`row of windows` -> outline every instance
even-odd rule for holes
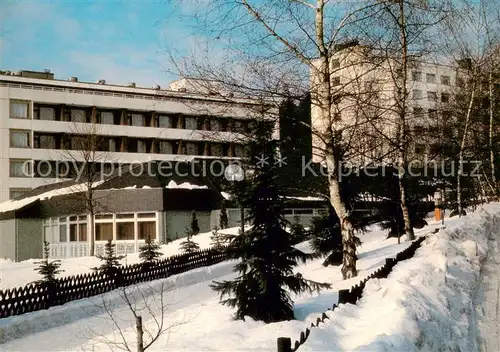
[[[97,136],[89,142],[88,136],[82,135],[54,134],[33,132],[33,146],[31,140],[31,130],[10,130],[10,147],[15,148],[24,148],[70,150],[88,150],[93,149],[104,152],[145,153],[183,155],[197,155],[221,157],[241,157],[243,154],[243,145],[234,142],[234,151],[229,143],[224,143],[193,141],[154,139],[152,138],[147,139],[123,137],[113,137]]]
[[[127,214],[105,215],[103,219],[96,215],[95,228],[95,241],[120,240],[144,240],[149,236],[156,239],[156,213],[145,213],[143,214]],[[49,220],[44,222],[44,235],[46,240],[62,243],[67,242],[86,242],[88,238],[87,216],[82,215],[80,216],[65,217]]]
[[[34,103],[34,119],[53,121],[61,121],[83,123],[91,123],[145,127],[170,128],[196,130],[202,130],[218,132],[235,132],[248,133],[253,127],[252,122],[248,120],[207,116],[197,116],[181,114],[166,114],[150,112],[136,112],[121,110],[108,110],[80,107],[52,106]],[[30,102],[26,101],[11,100],[10,105],[10,118],[30,119]]]
[[[427,91],[427,100],[434,102],[438,102],[438,93],[434,91]],[[424,99],[423,98],[423,93],[421,90],[415,89],[413,91],[413,99],[418,100]],[[446,103],[450,102],[450,94],[448,93],[443,92],[440,96],[441,96],[441,102]]]
[[[426,83],[435,84],[437,83],[437,74],[427,73],[425,75],[425,79]],[[422,72],[418,71],[413,71],[412,74],[412,79],[413,81],[422,82],[424,78],[424,74]],[[440,78],[440,84],[447,85],[447,86],[451,85],[451,81],[450,76],[446,75],[441,75]]]

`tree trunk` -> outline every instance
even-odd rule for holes
[[[90,238],[89,249],[89,256],[94,256],[95,254],[95,235],[94,216],[94,210],[90,208],[89,215]]]
[[[490,157],[491,179],[492,184],[494,193],[493,194],[494,199],[498,199],[498,189],[496,179],[495,159],[493,143],[494,135],[494,107],[493,84],[493,77],[491,71],[488,78],[489,82],[489,139]]]
[[[473,105],[475,97],[475,82],[473,82],[468,109],[467,111],[465,124],[464,131],[461,142],[460,146],[459,155],[459,162],[457,176],[457,206],[458,216],[461,217],[463,212],[462,199],[461,179],[463,164],[463,154],[467,137]]]
[[[342,236],[343,256],[343,265],[341,271],[344,280],[357,276],[356,261],[357,260],[356,253],[356,247],[354,239],[354,228],[352,224],[351,219],[345,205],[341,197],[340,190],[340,183],[336,175],[337,167],[333,152],[326,156],[329,172],[329,185],[330,201],[340,221],[341,232]]]
[[[333,105],[333,93],[331,89],[329,58],[330,53],[325,44],[324,37],[324,0],[317,0],[315,19],[316,40],[318,47],[319,66],[315,70],[318,76],[317,89],[310,93],[316,93],[316,101],[320,118],[323,122],[326,130],[322,131],[323,139],[326,143],[324,154],[328,169],[328,173],[330,201],[340,221],[342,237],[343,255],[343,265],[341,270],[344,280],[357,276],[356,263],[356,248],[354,238],[354,228],[341,195],[340,189],[341,185],[337,175],[340,160],[337,161],[335,143],[334,121],[331,110]]]
[[[405,173],[406,159],[406,141],[407,137],[406,118],[406,114],[408,94],[407,90],[408,72],[408,49],[404,1],[399,0],[400,10],[399,22],[401,39],[402,43],[401,58],[403,80],[398,92],[398,99],[400,104],[398,134],[397,138],[398,148],[398,182],[400,194],[400,204],[402,212],[405,233],[408,237],[408,240],[414,240],[415,237],[409,214],[406,197]],[[398,243],[400,241],[398,236]]]
[[[144,352],[144,348],[143,335],[144,334],[142,322],[142,318],[141,316],[137,316],[135,317],[136,321],[136,325],[137,345],[137,352]]]

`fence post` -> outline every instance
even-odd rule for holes
[[[343,304],[349,302],[349,296],[350,294],[348,289],[343,289],[345,290],[339,290],[338,293],[338,304]]]
[[[291,339],[287,337],[281,337],[277,338],[277,351],[280,352],[292,352],[291,345]]]

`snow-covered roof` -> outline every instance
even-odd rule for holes
[[[220,192],[222,196],[225,200],[229,200],[232,199],[232,195],[231,194],[227,192],[222,191]]]
[[[178,184],[173,180],[171,180],[166,187],[168,189],[191,189],[189,190],[198,189],[208,189],[208,187],[206,186],[195,185],[188,182],[184,182],[180,184]]]
[[[52,197],[57,196],[75,193],[84,192],[88,190],[86,182],[81,184],[75,184],[67,187],[56,189],[49,191],[33,196],[17,200],[11,200],[1,203],[0,204],[0,213],[18,210],[23,208],[39,200],[51,199]],[[92,188],[95,188],[102,184],[105,181],[97,181],[92,184]]]
[[[314,197],[310,196],[304,197],[300,197],[288,196],[284,198],[291,199],[293,199],[303,201],[323,201],[326,199],[319,197]]]

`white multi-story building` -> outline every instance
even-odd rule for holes
[[[397,114],[398,106],[396,99],[401,73],[392,59],[374,59],[369,48],[354,44],[336,52],[330,59],[331,84],[333,93],[339,97],[332,111],[334,130],[343,130],[344,140],[351,148],[351,161],[366,163],[391,157],[390,149],[394,149],[387,140],[395,138],[398,124]],[[415,136],[408,152],[419,155],[428,154],[432,155],[433,141],[425,138],[429,130],[440,127],[438,125],[452,113],[448,109],[454,89],[464,84],[459,66],[454,66],[424,62],[414,62],[410,65],[406,87],[408,95],[406,110],[407,131]],[[321,134],[330,122],[322,121],[318,112],[318,107],[313,103],[311,113],[313,136],[314,162],[323,162],[322,150],[324,146]],[[312,70],[311,85],[313,90],[317,80]]]
[[[126,86],[110,85],[103,80],[96,83],[79,82],[75,76],[67,80],[54,79],[53,74],[48,70],[44,72],[24,71],[13,73],[0,70],[0,202],[19,197],[32,188],[57,181],[62,174],[55,169],[56,161],[84,161],[78,150],[77,140],[82,133],[94,133],[102,136],[99,151],[107,163],[124,163],[145,162],[151,160],[182,160],[195,158],[216,158],[229,159],[239,157],[242,151],[243,132],[248,131],[257,103],[249,99],[239,99],[212,92],[202,94],[191,92],[178,81],[170,89],[152,88],[139,88],[133,83]]]

